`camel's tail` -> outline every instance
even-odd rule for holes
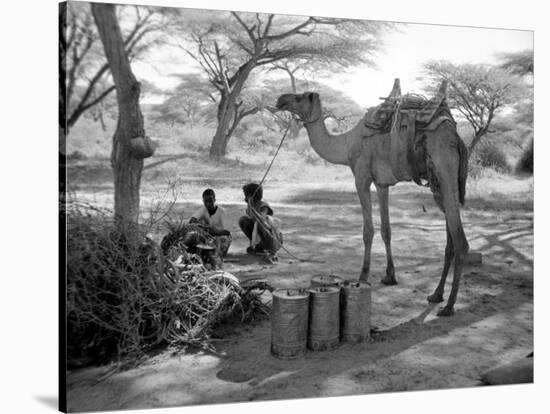
[[[458,176],[459,182],[459,199],[460,203],[464,206],[465,202],[466,188],[466,183],[468,172],[468,150],[462,139],[458,136],[459,167],[459,172]]]

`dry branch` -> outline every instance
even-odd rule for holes
[[[265,313],[267,309],[260,296],[266,284],[255,284],[242,287],[234,276],[221,271],[208,272],[198,255],[188,254],[182,245],[174,244],[167,254],[146,235],[150,229],[139,229],[141,237],[128,239],[116,229],[115,223],[110,219],[112,212],[83,204],[69,202],[66,209],[67,225],[67,295],[68,349],[69,362],[73,365],[108,362],[114,360],[136,361],[154,347],[192,345],[212,349],[211,335],[217,324],[236,316],[243,321],[253,319],[258,312]]]

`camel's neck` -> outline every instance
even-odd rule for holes
[[[327,130],[323,120],[320,119],[314,122],[305,124],[312,147],[322,158],[331,163],[345,165],[349,165],[349,149],[351,148],[353,138],[351,131],[338,135],[330,135]]]

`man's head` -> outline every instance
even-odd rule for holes
[[[249,183],[243,186],[243,192],[245,197],[245,201],[248,202],[248,201],[252,196],[254,202],[257,202],[261,200],[263,196],[263,191],[262,187],[258,184],[254,183]]]
[[[209,188],[203,191],[202,197],[204,206],[210,211],[211,210],[215,207],[215,201],[216,201],[215,197],[215,193],[213,189]]]

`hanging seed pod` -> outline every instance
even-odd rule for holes
[[[157,144],[152,140],[146,136],[144,137],[136,137],[130,140],[130,149],[132,154],[137,157],[142,158],[147,158],[152,156],[156,150]]]

